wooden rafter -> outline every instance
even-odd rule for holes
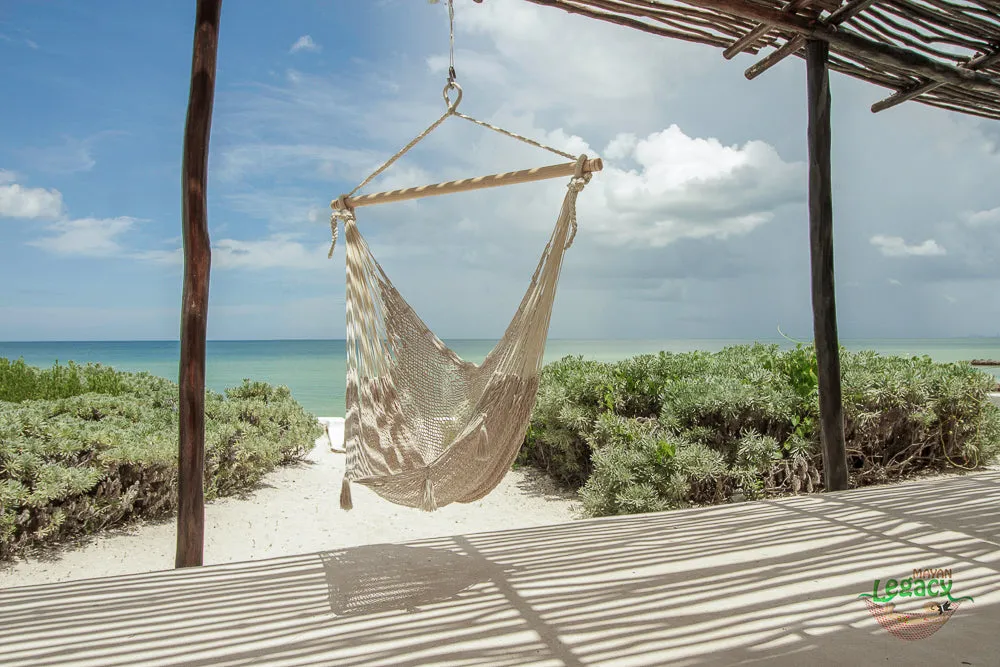
[[[746,78],[751,80],[769,69],[785,58],[797,52],[805,46],[806,36],[796,35],[787,41],[783,46],[756,63],[745,71]],[[834,27],[855,16],[871,6],[876,0],[848,0],[850,1],[824,20],[817,21],[820,25]]]
[[[899,90],[888,97],[873,104],[871,109],[874,114],[880,112],[933,91],[946,84],[939,81],[930,80],[903,90]],[[991,53],[982,55],[972,60],[962,67],[972,70],[988,67],[1000,62],[1000,47]]]
[[[774,29],[774,25],[767,23],[760,23],[752,30],[747,33],[736,41],[728,48],[723,53],[724,58],[731,59],[746,49],[765,36]],[[781,9],[781,13],[786,13],[793,12],[811,5],[812,0],[789,0]]]
[[[878,104],[878,110],[912,98],[921,103],[988,118],[1000,118],[1000,68],[993,54],[1000,50],[1000,0],[890,0],[800,0],[526,0],[533,3],[651,33],[721,47],[727,59],[745,52],[753,53],[777,42],[780,46],[747,71],[747,78],[754,78],[791,54],[804,58],[804,41],[814,39],[828,43],[830,68],[890,89],[894,96]]]

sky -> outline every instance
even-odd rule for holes
[[[742,75],[755,56],[724,60],[718,48],[664,39],[516,0],[456,1],[456,70],[465,94],[459,110],[569,151],[602,156],[606,165],[578,198],[579,235],[566,257],[550,331],[551,337],[585,339],[774,338],[778,326],[791,337],[810,338],[811,324],[807,209],[805,72],[801,58],[790,58],[752,82]],[[191,62],[195,2],[7,0],[0,10],[0,340],[177,340],[181,297],[180,162]],[[329,259],[329,201],[351,188],[442,113],[448,53],[447,5],[418,1],[227,0],[223,5],[209,171],[209,225],[213,248],[208,332],[211,339],[343,338],[344,334],[344,248]],[[832,72],[834,226],[838,316],[842,338],[999,336],[1000,124],[910,102],[875,115],[868,108],[889,91]],[[555,222],[566,183],[557,180],[360,209],[358,226],[397,289],[442,338],[499,338],[515,310]],[[421,184],[560,162],[554,156],[452,118],[365,191]]]

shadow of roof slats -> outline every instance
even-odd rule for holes
[[[0,664],[12,667],[46,665],[114,667],[120,665],[380,665],[393,666],[444,665],[719,665],[996,664],[994,647],[1000,613],[1000,472],[987,472],[880,487],[654,514],[604,518],[542,527],[360,547],[268,560],[0,590]],[[955,594],[974,596],[929,639],[903,642],[884,631],[857,595],[871,591],[875,579],[902,578],[923,567],[952,568]]]

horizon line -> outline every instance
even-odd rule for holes
[[[708,336],[702,337],[631,338],[627,337],[603,338],[571,338],[549,337],[548,342],[657,342],[680,341],[735,341],[740,342],[779,341],[788,340],[780,336],[768,337],[729,337]],[[21,344],[58,343],[62,344],[77,343],[173,343],[180,344],[180,339],[137,338],[133,339],[54,339],[28,340],[0,340],[0,344]],[[957,340],[1000,340],[1000,335],[985,335],[973,334],[957,336],[896,336],[884,337],[874,336],[840,337],[839,341],[884,341]],[[220,338],[206,340],[207,343],[301,342],[346,342],[346,338],[262,338],[240,339]],[[442,341],[497,342],[499,338],[442,337]]]

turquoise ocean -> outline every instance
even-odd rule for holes
[[[207,348],[207,386],[216,392],[238,384],[246,378],[288,386],[297,400],[309,411],[319,416],[343,416],[346,366],[345,342],[341,340],[281,340],[277,341],[209,341]],[[55,362],[101,363],[124,371],[144,371],[176,381],[178,376],[179,345],[177,341],[123,341],[119,342],[0,342],[0,357],[11,359],[23,358],[29,365],[50,366]],[[571,354],[601,361],[612,361],[643,353],[696,351],[716,351],[729,346],[753,341],[713,339],[685,340],[556,340],[548,340],[545,357],[547,363]],[[926,355],[937,361],[950,362],[981,358],[1000,359],[1000,338],[957,338],[953,339],[891,339],[845,340],[841,343],[850,350],[872,350],[884,354],[911,356]],[[481,362],[496,342],[488,340],[446,340],[447,344],[461,357],[476,363]],[[789,347],[792,343],[784,339],[759,341]],[[1000,377],[1000,368],[983,368],[990,372]]]

